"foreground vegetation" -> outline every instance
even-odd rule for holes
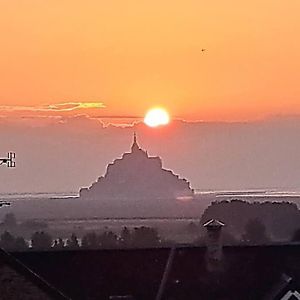
[[[128,227],[120,227],[117,232],[106,227],[100,227],[93,230],[82,230],[69,234],[73,231],[50,230],[46,222],[33,220],[18,222],[12,213],[6,214],[0,226],[0,247],[9,251],[13,251],[85,249],[136,248],[169,246],[176,243],[175,238],[183,235],[189,237],[188,244],[193,245],[205,245],[205,232],[202,224],[213,218],[218,219],[226,224],[223,230],[223,244],[228,245],[242,244],[246,245],[275,243],[282,242],[300,242],[300,212],[295,204],[287,203],[255,202],[251,203],[239,200],[214,202],[207,207],[199,222],[185,223],[171,229],[164,235],[161,227],[155,228],[150,226]]]

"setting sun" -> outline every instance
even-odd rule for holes
[[[151,127],[156,127],[161,125],[165,125],[169,123],[170,119],[169,115],[167,111],[161,108],[156,108],[149,110],[146,114],[144,121],[145,124]]]

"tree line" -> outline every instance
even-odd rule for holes
[[[25,251],[29,250],[36,251],[59,250],[95,249],[126,248],[133,248],[156,247],[165,245],[166,241],[162,240],[156,229],[151,227],[142,226],[131,229],[124,227],[119,235],[111,231],[107,230],[99,234],[94,231],[86,233],[80,240],[73,232],[69,238],[65,239],[60,238],[54,239],[50,234],[45,231],[37,231],[33,233],[29,241],[26,241],[23,237],[19,236],[16,237],[8,231],[3,232],[0,237],[0,247],[8,251]]]
[[[268,238],[274,240],[285,240],[287,241],[293,239],[293,234],[300,226],[300,212],[296,204],[288,202],[248,202],[237,199],[233,199],[229,201],[217,201],[212,203],[204,212],[201,218],[201,223],[204,223],[212,218],[220,220],[226,224],[226,230],[236,237],[242,238],[249,225],[251,230],[256,227],[261,227],[261,229]]]

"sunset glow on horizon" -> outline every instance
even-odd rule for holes
[[[52,116],[85,114],[91,117],[117,116],[125,119],[129,116],[136,116],[142,119],[145,111],[154,105],[150,99],[154,99],[178,118],[186,120],[223,121],[238,121],[262,119],[272,115],[300,114],[300,88],[298,82],[300,74],[300,40],[300,24],[299,20],[300,2],[292,0],[287,3],[276,1],[255,1],[242,2],[235,0],[217,3],[190,0],[186,1],[120,1],[49,1],[12,1],[1,2],[0,21],[0,31],[2,42],[0,61],[0,116]],[[60,104],[79,103],[79,105],[64,109]],[[50,109],[57,104],[58,108]]]

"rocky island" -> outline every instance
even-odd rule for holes
[[[80,189],[80,198],[85,199],[99,200],[103,199],[107,200],[112,199],[125,200],[154,199],[173,199],[192,198],[195,194],[188,181],[174,174],[171,170],[167,170],[162,167],[162,161],[160,157],[150,157],[147,152],[140,148],[137,142],[136,134],[134,134],[133,143],[131,147],[131,151],[123,154],[121,158],[115,159],[114,162],[108,165],[105,175],[100,177],[89,187]]]

